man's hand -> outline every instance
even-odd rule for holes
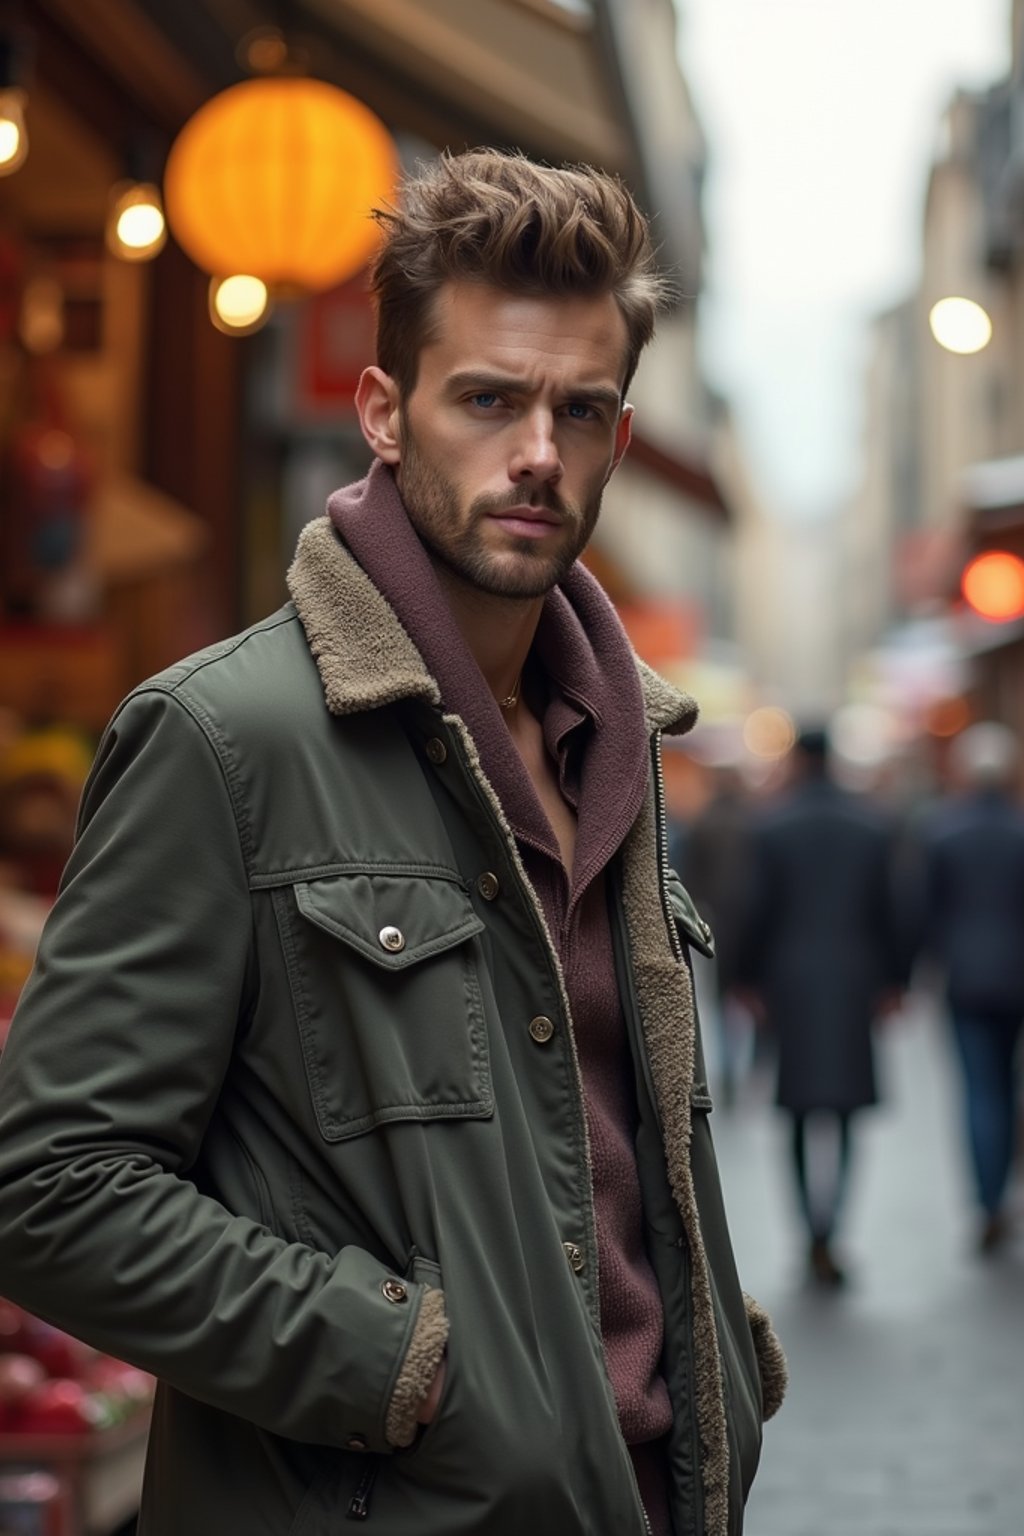
[[[418,1422],[425,1425],[431,1423],[436,1415],[443,1389],[446,1372],[446,1362],[443,1356],[426,1397],[421,1405],[417,1417]]]

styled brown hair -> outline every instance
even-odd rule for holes
[[[399,205],[375,209],[373,215],[385,233],[371,270],[371,287],[377,308],[377,362],[396,381],[404,399],[415,388],[420,350],[431,338],[435,294],[450,280],[475,280],[518,294],[544,296],[613,294],[626,323],[628,338],[623,391],[630,385],[642,350],[653,335],[656,314],[669,295],[668,284],[657,272],[648,224],[625,185],[617,178],[584,165],[556,168],[535,164],[521,154],[479,148],[455,155],[447,151],[404,181]]]

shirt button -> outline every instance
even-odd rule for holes
[[[445,762],[448,754],[446,744],[439,738],[431,738],[426,743],[425,751],[428,758],[434,765],[440,765]]]
[[[405,948],[405,937],[399,928],[390,925],[383,928],[379,934],[379,942],[384,949],[392,953],[397,953]]]
[[[345,1442],[346,1448],[355,1452],[365,1452],[368,1448],[368,1442],[362,1435],[351,1435]]]
[[[548,1043],[554,1035],[555,1027],[551,1019],[545,1016],[538,1016],[529,1021],[529,1033],[535,1042],[542,1045]]]
[[[564,1242],[563,1246],[567,1259],[573,1272],[578,1275],[582,1273],[585,1267],[585,1257],[581,1248],[573,1242]]]
[[[493,901],[499,893],[500,885],[498,878],[493,872],[486,871],[478,877],[476,884],[479,893],[486,901]]]
[[[399,1304],[406,1302],[408,1298],[408,1289],[401,1281],[390,1277],[381,1284],[381,1291],[385,1298],[392,1303]]]

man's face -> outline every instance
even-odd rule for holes
[[[395,476],[411,521],[436,562],[479,591],[506,597],[537,598],[559,582],[585,546],[598,519],[603,489],[628,443],[630,409],[621,407],[621,388],[627,348],[627,328],[613,297],[538,298],[514,295],[482,284],[462,281],[445,284],[436,298],[434,337],[421,351],[416,386],[397,408]]]

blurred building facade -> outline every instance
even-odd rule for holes
[[[950,733],[976,714],[996,716],[1024,730],[1024,619],[986,620],[966,606],[960,594],[960,575],[972,556],[993,548],[1024,555],[1024,2],[1014,0],[1011,74],[985,91],[957,91],[941,120],[923,209],[920,286],[906,301],[874,321],[864,395],[864,444],[862,481],[844,516],[844,659],[853,692],[902,710],[915,728]],[[934,304],[955,295],[980,305],[992,321],[991,341],[979,350],[965,355],[938,345],[929,323]]]
[[[28,38],[34,58],[28,77],[29,157],[0,187],[0,433],[7,460],[36,466],[6,483],[5,528],[38,526],[40,441],[71,457],[46,485],[75,506],[61,524],[67,552],[83,532],[60,582],[38,569],[0,591],[0,701],[31,714],[63,713],[95,728],[127,687],[180,652],[244,623],[279,602],[297,524],[319,513],[328,489],[362,472],[368,462],[352,409],[352,385],[373,344],[360,283],[281,307],[264,331],[246,338],[223,336],[208,321],[208,280],[173,242],[146,265],[120,262],[103,243],[111,190],[126,174],[158,177],[171,140],[204,101],[248,75],[250,40],[278,26],[313,74],[350,92],[382,117],[406,165],[446,147],[493,143],[552,162],[586,160],[621,174],[653,215],[662,261],[677,278],[679,295],[636,379],[636,444],[612,489],[594,558],[640,648],[685,681],[713,656],[727,680],[737,674],[732,484],[740,484],[735,451],[715,457],[724,413],[700,377],[697,326],[704,234],[700,205],[706,147],[677,57],[673,0],[305,0],[195,0],[38,0],[0,6],[0,30]],[[23,551],[4,551],[8,573]]]

